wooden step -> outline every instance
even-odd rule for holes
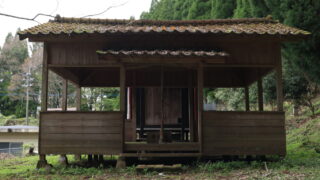
[[[199,147],[199,143],[195,142],[178,142],[172,143],[154,144],[150,144],[137,142],[129,143],[131,142],[126,142],[125,145],[125,151],[199,151],[200,145]]]
[[[122,157],[200,157],[201,155],[201,153],[123,153],[119,155]]]

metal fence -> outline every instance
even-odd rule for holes
[[[23,154],[23,148],[21,147],[19,148],[10,148],[0,149],[0,153],[4,153],[11,154],[15,156],[22,156]]]

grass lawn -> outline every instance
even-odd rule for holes
[[[0,179],[320,179],[320,154],[310,149],[304,149],[293,145],[288,148],[288,154],[286,158],[273,162],[262,162],[254,161],[249,164],[243,161],[225,162],[219,162],[207,163],[199,162],[192,165],[184,165],[181,172],[160,172],[146,171],[137,173],[134,166],[128,167],[126,169],[104,168],[89,168],[71,167],[65,168],[58,164],[58,156],[48,156],[47,158],[48,162],[54,166],[51,170],[41,169],[35,169],[38,158],[37,156],[0,160]],[[72,163],[73,160],[72,155],[69,158]]]

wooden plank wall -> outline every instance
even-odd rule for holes
[[[178,124],[178,118],[182,118],[181,96],[181,89],[177,88],[164,88],[163,94],[164,102],[164,124],[167,125]],[[160,125],[162,116],[161,113],[161,88],[145,88],[145,124],[148,125]]]
[[[208,111],[203,111],[203,153],[205,156],[218,155],[285,155],[286,151],[285,128],[285,118],[283,112],[230,112]]]
[[[116,154],[122,152],[121,140],[122,136],[121,132],[123,120],[122,120],[123,116],[121,112],[40,112],[40,118],[41,122],[40,131],[41,141],[40,146],[42,154]]]
[[[243,40],[233,41],[227,41],[225,40],[219,41],[215,38],[203,37],[202,38],[198,37],[190,38],[192,37],[162,37],[157,40],[155,36],[151,36],[150,39],[140,40],[132,38],[117,38],[113,41],[97,42],[81,41],[83,42],[51,42],[49,48],[50,53],[49,58],[50,60],[48,64],[57,65],[64,65],[73,66],[106,64],[108,62],[101,60],[99,60],[96,51],[104,49],[109,46],[112,49],[126,49],[134,47],[137,49],[166,49],[170,48],[177,49],[207,49],[209,48],[220,49],[230,54],[226,64],[239,65],[272,65],[276,64],[276,51],[279,47],[279,43],[270,41],[247,41]],[[172,42],[176,42],[173,47]]]

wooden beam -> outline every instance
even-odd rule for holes
[[[259,111],[263,111],[264,110],[263,103],[263,89],[262,78],[261,78],[257,81],[258,91],[258,107]]]
[[[118,156],[125,157],[173,157],[171,158],[180,157],[200,157],[201,155],[201,153],[123,153]]]
[[[75,84],[79,84],[80,82],[79,78],[71,71],[65,68],[52,68],[51,66],[50,70],[57,74],[65,79],[67,79]]]
[[[63,80],[62,95],[62,103],[61,101],[62,105],[62,111],[67,111],[67,102],[68,86],[68,80],[64,79]]]
[[[119,64],[113,64],[115,65],[109,64],[48,64],[48,67],[51,68],[59,68],[74,67],[72,68],[76,67],[81,68],[81,67],[90,68],[96,68],[111,67],[118,67],[122,66],[118,63]]]
[[[250,111],[250,107],[249,96],[249,87],[247,86],[245,86],[245,103],[246,111]]]
[[[126,75],[125,68],[124,66],[120,66],[120,111],[123,115],[122,122],[122,128],[121,132],[122,136],[122,152],[124,151],[125,133],[125,122],[126,116],[125,112],[126,104],[125,106],[126,100],[126,94],[125,96],[126,90],[126,83],[125,85],[126,79]]]
[[[200,63],[197,70],[197,77],[198,99],[198,137],[200,148],[199,150],[201,154],[202,153],[203,147],[202,140],[203,142],[202,135],[202,122],[203,104],[203,67],[202,63]]]
[[[170,57],[166,56],[162,57],[150,56],[151,57],[145,56],[133,56],[127,57],[129,56],[124,56],[102,55],[98,55],[100,61],[104,61],[111,64],[121,63],[140,64],[148,63],[149,64],[165,64],[169,63],[170,64],[174,63],[185,64],[192,63],[190,64],[202,62],[208,64],[221,64],[226,62],[226,57],[219,56],[213,57]]]

